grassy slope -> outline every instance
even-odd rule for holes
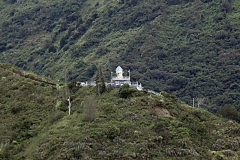
[[[127,1],[123,2],[100,0],[98,2],[79,0],[66,1],[25,1],[21,3],[7,4],[2,2],[1,16],[0,21],[2,25],[0,35],[1,62],[8,61],[22,68],[33,71],[39,74],[49,75],[55,79],[63,79],[68,72],[68,79],[76,79],[84,81],[92,77],[96,70],[96,66],[100,64],[105,67],[106,78],[109,79],[110,73],[119,64],[126,70],[131,69],[133,80],[138,80],[144,85],[159,91],[164,90],[170,92],[176,92],[181,99],[190,104],[193,97],[205,97],[205,108],[215,111],[221,106],[228,103],[232,104],[239,109],[239,44],[239,4],[238,0],[232,0],[228,11],[224,11],[227,7],[219,0],[204,3],[200,0],[192,2],[182,1],[175,6],[164,0],[150,1]],[[50,52],[50,47],[55,47],[56,51]]]
[[[204,110],[199,108],[193,108],[178,100],[174,94],[168,94],[162,91],[162,96],[156,96],[152,94],[141,92],[135,92],[127,99],[118,98],[118,89],[110,89],[99,97],[95,97],[95,87],[81,87],[83,88],[70,87],[70,91],[72,99],[72,113],[70,116],[61,110],[67,110],[67,104],[57,105],[57,102],[63,101],[65,94],[65,89],[56,87],[35,81],[20,76],[13,73],[13,69],[9,64],[5,64],[0,67],[1,76],[1,111],[1,129],[0,133],[1,143],[0,155],[2,159],[108,159],[213,159],[221,157],[227,159],[231,158],[235,159],[240,156],[240,136],[239,138],[240,127],[238,123],[219,118]],[[96,102],[96,108],[95,112],[98,112],[98,117],[92,122],[83,121],[83,116],[85,103],[88,96],[93,97]]]

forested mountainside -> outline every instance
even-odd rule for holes
[[[116,88],[107,87],[105,91],[100,96],[96,96],[96,89],[94,86],[78,87],[72,83],[64,84],[52,82],[49,78],[41,77],[31,72],[28,72],[15,68],[9,64],[0,64],[0,87],[1,91],[0,98],[0,159],[5,160],[13,159],[18,160],[32,159],[36,160],[57,159],[55,160],[78,159],[84,160],[91,159],[113,159],[117,160],[128,159],[162,159],[166,160],[181,159],[202,159],[206,160],[221,159],[225,160],[234,159],[239,159],[240,155],[240,125],[236,122],[231,120],[220,118],[201,108],[194,108],[185,104],[177,98],[175,94],[170,94],[163,92],[158,96],[150,93],[126,87]],[[70,116],[68,113],[68,94],[71,98],[71,109]]]
[[[93,76],[98,65],[103,65],[106,80],[110,80],[110,73],[119,65],[127,70],[131,70],[132,80],[141,82],[145,86],[157,91],[176,92],[180,99],[189,104],[193,103],[192,98],[204,98],[204,103],[200,106],[214,112],[224,105],[229,103],[240,110],[240,88],[239,84],[240,78],[240,55],[239,51],[240,31],[240,1],[236,0],[110,0],[67,0],[55,0],[49,1],[41,0],[1,0],[0,5],[0,62],[9,62],[25,70],[33,71],[38,74],[48,76],[55,80],[62,79],[86,81]]]

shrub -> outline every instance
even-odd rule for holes
[[[64,117],[65,113],[61,111],[59,111],[57,110],[51,117],[50,115],[49,121],[51,124]]]
[[[169,5],[176,5],[181,3],[181,1],[179,0],[168,0],[165,2]]]
[[[17,2],[17,0],[4,0],[5,3],[13,4]]]
[[[237,121],[239,117],[240,114],[239,113],[236,109],[237,108],[235,108],[231,105],[229,104],[227,104],[225,105],[218,110],[217,115],[220,116],[224,117],[225,118],[231,119]]]
[[[200,0],[204,3],[207,3],[213,1],[211,0]]]
[[[57,52],[57,48],[53,45],[49,47],[48,51],[49,53],[52,52],[54,53]]]
[[[67,42],[67,37],[63,37],[60,41],[60,48],[64,48],[63,47]]]
[[[65,112],[68,110],[68,101],[66,100],[62,101],[59,101],[56,107],[58,108],[56,109],[60,109],[58,110]]]
[[[213,149],[216,150],[221,150],[225,148],[225,141],[222,139],[217,139],[215,143],[214,145],[213,143]]]
[[[163,137],[163,143],[169,143],[167,142],[174,138],[174,136],[173,131],[172,133],[169,129],[170,125],[169,127],[170,123],[170,118],[168,117],[161,117],[158,122],[155,123],[153,127],[152,125],[152,130],[158,134],[159,135]]]
[[[222,30],[218,31],[217,31],[215,35],[215,39],[223,39],[227,37],[228,35],[228,33],[226,31]]]
[[[90,96],[86,98],[83,112],[83,121],[91,122],[92,121],[97,118],[98,114],[97,107],[96,109],[97,105],[96,100],[95,101],[94,97]]]
[[[230,12],[231,10],[231,3],[227,2],[222,2],[219,7],[220,9],[220,11],[225,12]]]
[[[130,89],[128,84],[124,84],[120,87],[119,92],[119,97],[122,98],[127,98],[131,96],[132,94],[132,93],[136,92],[136,90],[131,88]]]
[[[16,114],[23,110],[24,109],[20,106],[13,106],[11,109],[11,113],[14,114]]]
[[[116,137],[120,135],[120,129],[114,125],[112,126],[110,126],[107,131],[106,133],[107,137],[108,138],[112,140]]]
[[[235,154],[235,152],[229,149],[227,150],[223,150],[222,153],[228,157],[230,156],[234,156]]]
[[[116,109],[114,108],[112,107],[114,106],[106,106],[104,109],[105,114],[108,115],[116,113]]]
[[[75,80],[71,81],[69,84],[68,82],[68,87],[71,92],[74,93],[82,86],[76,86],[77,81]]]
[[[219,22],[225,19],[226,19],[226,14],[221,12],[222,13],[219,13],[214,16],[214,20],[215,22]]]

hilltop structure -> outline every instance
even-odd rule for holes
[[[129,74],[128,76],[123,76],[123,72],[124,73],[122,68],[119,66],[116,68],[116,76],[114,76],[113,75],[112,76],[113,72],[111,72],[111,85],[120,86],[124,84],[129,84],[129,86],[131,85],[130,76],[130,69],[129,72],[128,70]]]
[[[119,65],[116,69],[116,74],[117,75],[113,76],[113,72],[111,72],[111,81],[110,83],[106,83],[107,86],[119,87],[123,85],[124,84],[128,84],[129,86],[129,87],[133,88],[137,88],[139,90],[143,90],[143,89],[142,85],[137,82],[131,82],[130,71],[129,69],[128,74],[129,72],[128,76],[123,76],[124,71],[123,70]],[[77,82],[76,85],[79,86],[85,86],[89,85],[93,86],[97,85],[95,83],[95,81],[92,81],[88,82]]]
[[[133,88],[137,88],[138,90],[142,90],[143,88],[141,84],[142,83],[138,84],[138,82],[131,82],[130,71],[130,69],[128,72],[128,76],[123,76],[124,71],[123,70],[119,65],[116,69],[116,76],[113,76],[113,72],[111,72],[111,81],[110,85],[115,87],[119,87],[124,84],[128,84],[129,86]]]

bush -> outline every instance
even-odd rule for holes
[[[231,3],[227,2],[222,2],[219,7],[220,9],[220,11],[225,12],[226,12],[226,13],[231,11]]]
[[[112,106],[106,106],[105,108],[104,106],[104,111],[106,115],[108,115],[116,113],[116,109]]]
[[[5,3],[13,4],[17,2],[17,0],[4,0]]]
[[[218,40],[226,38],[228,35],[228,33],[226,31],[222,30],[218,31],[217,31],[215,35],[215,39],[220,39]]]
[[[179,0],[168,0],[165,2],[169,5],[176,5],[181,3],[181,1]]]
[[[62,101],[59,101],[57,106],[57,110],[58,108],[59,110],[64,112],[68,111],[68,101],[66,100]]]
[[[11,113],[14,114],[16,114],[23,110],[23,107],[19,106],[13,106],[11,109]]]
[[[63,37],[60,41],[60,48],[63,48],[64,46],[67,42],[67,37]]]
[[[108,138],[112,140],[116,137],[120,135],[120,129],[114,125],[112,126],[110,126],[107,131],[106,133],[107,137]]]
[[[200,0],[204,3],[207,3],[213,1],[211,0]]]
[[[95,101],[94,97],[90,96],[86,98],[83,112],[83,121],[91,122],[92,121],[98,117],[97,105],[96,100]]]
[[[64,117],[65,113],[61,111],[58,111],[58,109],[53,115],[52,117],[51,115],[49,121],[51,124]]]
[[[222,153],[228,157],[230,156],[234,156],[235,154],[235,152],[229,149],[227,150],[223,150]]]
[[[231,119],[237,121],[239,119],[239,115],[240,115],[238,111],[233,106],[229,104],[228,104],[224,105],[224,106],[220,108],[221,109],[217,111],[217,115],[220,116],[224,117],[225,118]]]
[[[136,90],[131,88],[130,88],[128,84],[124,84],[120,87],[119,92],[119,97],[122,98],[127,98],[131,96],[132,94],[132,93],[136,92]]]
[[[49,47],[48,51],[49,53],[52,52],[54,53],[57,52],[57,48],[53,45]]]
[[[71,81],[69,84],[68,82],[68,87],[71,92],[74,93],[82,86],[76,86],[77,82],[78,81],[75,80]]]

